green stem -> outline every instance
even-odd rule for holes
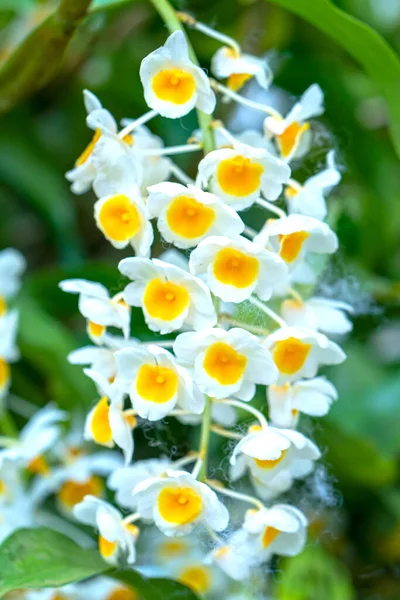
[[[206,402],[203,414],[201,429],[200,441],[199,450],[199,458],[202,462],[199,472],[198,479],[203,482],[207,477],[208,461],[208,447],[210,435],[211,427],[211,417],[212,399],[206,396]]]
[[[178,30],[185,32],[184,28],[178,18],[174,9],[171,5],[168,0],[149,0],[153,5],[165,23],[168,29],[171,33]],[[198,119],[203,137],[203,147],[205,155],[216,148],[215,144],[214,133],[211,125],[212,119],[212,115],[209,115],[198,109],[197,110]],[[192,46],[188,39],[189,54],[192,61],[194,63],[198,66],[200,66],[199,62]]]

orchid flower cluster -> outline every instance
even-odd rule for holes
[[[323,94],[318,85],[312,85],[285,116],[269,105],[252,101],[238,91],[252,78],[266,91],[273,77],[266,61],[243,53],[237,42],[181,13],[181,21],[224,44],[212,58],[211,69],[218,81],[210,78],[194,61],[185,34],[180,29],[171,34],[164,45],[142,60],[140,75],[149,111],[139,118],[122,120],[121,127],[93,93],[84,91],[87,124],[95,136],[67,174],[73,192],[80,194],[92,188],[97,197],[93,212],[97,227],[116,249],[132,247],[136,256],[121,259],[118,271],[130,281],[122,291],[112,295],[101,283],[79,279],[61,281],[61,290],[75,294],[92,344],[76,350],[67,357],[72,364],[84,366],[84,373],[94,381],[99,398],[86,417],[81,439],[78,425],[62,437],[59,423],[67,416],[51,406],[42,410],[22,432],[19,446],[2,451],[3,465],[12,464],[16,454],[26,468],[36,464],[34,486],[35,504],[55,493],[61,514],[93,528],[98,532],[98,549],[105,560],[114,565],[133,565],[144,572],[164,574],[184,583],[202,596],[233,588],[231,598],[243,598],[239,582],[248,582],[275,556],[293,556],[301,552],[306,542],[307,517],[299,508],[279,501],[279,497],[312,471],[321,454],[315,443],[298,430],[301,413],[317,418],[326,415],[337,396],[335,387],[319,372],[320,367],[340,364],[346,357],[341,347],[325,335],[342,335],[351,331],[350,306],[337,300],[315,296],[303,298],[298,287],[315,287],[317,275],[312,255],[330,255],[338,249],[338,237],[326,222],[326,193],[341,181],[332,150],[326,155],[327,167],[302,183],[291,177],[291,167],[312,148],[313,118],[323,114]],[[181,458],[135,459],[135,429],[172,417],[200,429],[199,444]],[[236,135],[212,117],[218,92],[222,98],[265,114],[264,132],[248,130]],[[197,108],[203,128],[193,133],[186,145],[168,147],[144,125],[157,116],[176,120]],[[209,466],[211,436],[228,439],[230,476],[223,479]],[[174,154],[205,151],[193,180],[172,161]],[[131,338],[131,306],[140,308],[151,334],[148,341]],[[258,232],[244,224],[245,211],[254,205],[266,212]],[[155,227],[170,248],[158,258],[150,257]],[[87,583],[65,589],[65,597],[87,596]],[[43,467],[43,452],[51,453],[56,468]],[[114,599],[105,582],[96,597]],[[90,454],[84,449],[92,442],[107,449]],[[105,500],[104,476],[107,480],[108,498],[114,493],[114,504]],[[28,428],[35,428],[36,445],[23,440],[33,434]],[[258,407],[262,402],[268,410],[268,419]],[[244,431],[243,415],[250,419]]]
[[[18,310],[9,305],[20,289],[20,278],[25,269],[25,260],[19,252],[11,248],[0,251],[0,411],[1,413],[3,403],[11,384],[11,372],[10,365],[19,359],[19,352],[16,341],[18,326]]]

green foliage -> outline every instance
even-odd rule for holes
[[[77,544],[65,536],[45,528],[36,529],[21,529],[16,531],[4,541],[0,548],[0,596],[17,589],[56,587],[87,578],[104,572],[109,568],[97,551],[80,548]]]
[[[139,592],[140,596],[144,600],[196,600],[198,597],[190,590],[178,582],[162,578],[153,578],[149,579],[142,576],[135,571],[130,570],[116,572],[113,576],[132,587]]]
[[[381,36],[370,27],[339,9],[329,0],[266,0],[289,10],[303,18],[332,38],[358,61],[378,87],[385,98],[391,118],[390,125],[391,137],[397,153],[400,158],[400,104],[398,100],[400,95],[400,59]]]
[[[57,73],[66,49],[79,23],[86,14],[91,0],[62,0],[56,12],[38,26],[17,48],[6,61],[0,71],[0,113],[8,110],[18,102],[45,86]]]
[[[41,308],[40,304],[25,293],[19,299],[17,305],[20,311],[19,343],[24,358],[34,366],[43,378],[46,391],[55,402],[61,407],[70,409],[77,406],[89,406],[95,394],[94,386],[83,374],[80,370],[69,364],[66,359],[67,354],[78,347],[76,341],[69,331],[58,321],[54,319]]]
[[[301,554],[294,558],[286,559],[283,569],[285,574],[278,587],[278,600],[351,600],[355,598],[350,579],[349,574],[340,562],[333,558],[321,548],[316,546],[310,546]]]
[[[141,600],[196,600],[197,596],[184,586],[175,581],[159,578],[149,579],[132,570],[120,571],[113,571],[103,560],[98,552],[92,549],[82,549],[68,537],[45,528],[21,529],[16,531],[4,541],[0,548],[0,598],[6,593],[18,589],[57,587],[85,579],[100,574],[105,573],[133,587],[140,595]]]

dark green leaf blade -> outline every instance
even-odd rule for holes
[[[385,40],[372,28],[333,5],[330,0],[266,0],[284,8],[303,18],[330,37],[348,52],[354,59],[358,61],[378,87],[385,98],[390,116],[390,131],[393,143],[397,153],[400,157],[400,59]]]
[[[144,600],[198,600],[198,596],[192,591],[178,582],[163,578],[153,578],[149,579],[144,577],[137,572],[128,570],[114,574],[113,576],[123,582],[129,585],[139,592],[140,596]]]
[[[109,567],[102,559],[99,553],[94,550],[82,549],[69,538],[61,534],[45,528],[19,529],[6,539],[0,547],[0,597],[6,593],[16,589],[56,587],[87,578],[107,571]]]

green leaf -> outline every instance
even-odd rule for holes
[[[24,359],[33,364],[43,377],[47,393],[60,407],[69,409],[75,406],[88,407],[95,396],[95,390],[91,381],[78,369],[68,363],[67,354],[76,348],[78,344],[74,338],[64,326],[42,310],[41,306],[32,298],[22,293],[16,304],[20,312],[19,343]]]
[[[19,529],[6,539],[0,547],[0,598],[6,593],[18,589],[56,587],[87,578],[104,572],[109,569],[108,565],[103,561],[99,553],[94,550],[82,549],[68,537],[45,528],[36,529]]]
[[[76,221],[75,202],[62,172],[58,172],[56,167],[51,164],[51,157],[44,155],[43,148],[39,145],[34,143],[32,135],[28,144],[24,129],[29,127],[28,123],[21,120],[10,119],[3,119],[0,136],[0,176],[2,180],[40,215],[53,234],[54,242],[58,247],[60,256],[63,262],[70,264],[79,262],[81,255],[81,244]]]
[[[313,546],[308,548],[302,553],[294,558],[287,559],[284,563],[283,570],[283,576],[279,585],[277,596],[278,600],[355,600],[355,595],[349,574],[344,566],[320,547]]]
[[[367,349],[360,344],[353,342],[347,348],[347,359],[340,369],[333,370],[330,376],[338,391],[340,400],[333,405],[328,418],[333,423],[343,431],[371,441],[377,446],[380,451],[389,454],[394,454],[400,451],[400,441],[398,432],[400,427],[400,413],[398,409],[398,405],[400,386],[400,376],[391,372],[380,365]]]
[[[37,27],[28,36],[16,49],[6,61],[0,71],[0,112],[8,111],[16,104],[43,87],[57,74],[66,49],[80,21],[85,17],[91,0],[62,0],[57,10]]]
[[[370,441],[358,436],[349,434],[325,422],[322,429],[316,432],[317,443],[322,448],[328,448],[324,459],[329,471],[333,471],[334,475],[344,484],[351,486],[364,486],[374,488],[392,484],[396,481],[397,471],[395,459],[379,452],[378,448]]]
[[[130,570],[116,573],[112,576],[129,585],[136,589],[144,600],[198,600],[198,596],[186,587],[175,581],[163,578],[153,578],[149,579],[144,577],[135,571]]]
[[[284,8],[303,18],[330,37],[348,52],[355,60],[359,62],[369,76],[379,88],[386,101],[390,118],[390,131],[392,140],[398,156],[400,156],[400,59],[383,38],[369,26],[338,8],[329,0],[266,0]]]

